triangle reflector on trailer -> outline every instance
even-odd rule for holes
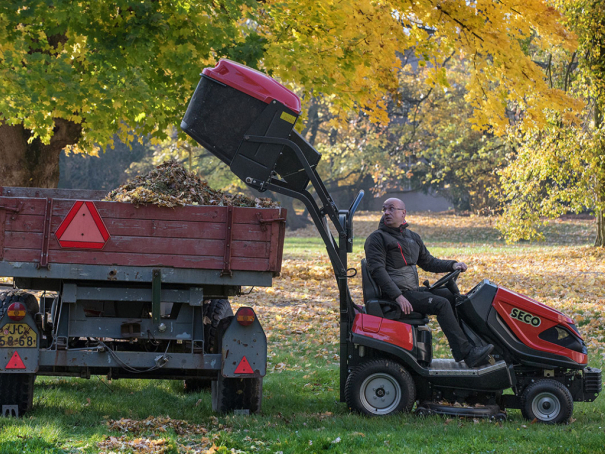
[[[13,355],[7,364],[5,369],[26,369],[26,367],[18,353],[18,352],[15,351]]]
[[[251,367],[246,357],[244,356],[237,367],[234,372],[237,374],[253,374],[254,372]]]
[[[102,249],[110,237],[108,232],[93,202],[77,201],[62,222],[55,234],[62,248],[77,248]]]

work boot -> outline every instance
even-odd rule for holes
[[[483,364],[487,362],[489,354],[491,353],[494,347],[491,343],[484,347],[473,347],[464,359],[467,366],[473,368]]]

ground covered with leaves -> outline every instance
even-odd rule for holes
[[[524,421],[518,410],[509,410],[509,420],[503,423],[481,420],[434,417],[422,418],[409,414],[372,419],[349,413],[344,403],[339,402],[338,294],[325,249],[314,228],[287,233],[282,274],[271,288],[259,288],[232,300],[233,306],[253,305],[268,336],[269,361],[263,389],[263,412],[254,416],[213,415],[209,391],[185,395],[181,381],[163,381],[56,378],[37,378],[33,411],[22,420],[0,418],[0,452],[75,453],[308,453],[493,452],[604,452],[605,426],[605,398],[601,396],[593,403],[575,403],[573,420],[567,425],[553,427]],[[465,261],[470,269],[458,279],[462,291],[468,291],[484,278],[557,308],[574,319],[589,347],[589,365],[605,369],[605,252],[590,246],[595,228],[593,220],[569,219],[551,224],[546,231],[547,242],[506,245],[488,218],[417,214],[409,216],[411,228],[421,234],[433,256]],[[364,239],[378,224],[378,215],[360,212],[355,221],[356,245],[348,265],[359,269]],[[435,321],[431,322],[436,357],[449,357],[449,348]],[[349,280],[354,300],[361,304],[361,281],[359,275]],[[421,279],[435,280],[435,275],[422,274]]]
[[[131,181],[110,192],[104,200],[132,203],[136,205],[143,205],[150,204],[167,207],[172,207],[188,205],[207,205],[230,206],[265,208],[277,206],[276,202],[268,198],[251,198],[241,194],[232,195],[219,190],[210,188],[207,182],[197,174],[187,171],[182,164],[175,160],[167,160],[145,175],[137,176]]]

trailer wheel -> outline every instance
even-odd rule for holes
[[[256,378],[226,378],[219,374],[218,380],[212,382],[212,407],[213,411],[221,413],[229,413],[238,410],[248,410],[250,414],[260,412],[261,408],[262,394],[262,377]]]
[[[205,351],[208,353],[218,353],[218,331],[221,320],[234,315],[230,304],[227,299],[212,299],[209,304],[205,304],[203,313],[204,317],[204,322]]]
[[[348,376],[345,387],[345,397],[347,404],[351,410],[368,415],[386,415],[401,412],[410,412],[416,400],[416,392],[413,380],[408,371],[400,364],[391,360],[381,359],[367,362],[354,369]]]
[[[22,417],[26,412],[30,410],[33,404],[33,394],[35,374],[14,374],[0,373],[0,410],[7,405],[12,406],[16,405],[18,408],[18,416]]]
[[[18,406],[18,416],[22,416],[31,409],[33,402],[33,391],[35,378],[35,374],[16,374],[0,373],[0,411],[4,405]],[[39,310],[39,304],[37,299],[33,294],[20,290],[16,289],[7,291],[0,292],[0,320],[11,304],[15,302],[20,302],[25,305],[30,315],[36,314]]]
[[[531,421],[535,419],[540,422],[548,424],[557,424],[566,423],[570,418],[573,412],[573,399],[571,393],[564,385],[557,381],[550,379],[541,379],[528,386],[523,392],[521,396],[521,410],[524,418]]]
[[[37,298],[31,293],[16,289],[7,291],[0,292],[0,319],[4,314],[4,313],[12,303],[17,302],[23,303],[32,317],[39,311],[39,304]]]
[[[216,353],[218,349],[218,332],[220,321],[226,317],[233,316],[233,312],[228,299],[214,299],[203,306],[204,330],[204,349],[206,353]],[[211,389],[211,379],[199,379],[193,378],[184,380],[184,389],[186,393],[193,393]]]

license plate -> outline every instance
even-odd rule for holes
[[[9,323],[0,329],[0,347],[36,347],[37,341],[37,334],[30,326],[24,323]]]

